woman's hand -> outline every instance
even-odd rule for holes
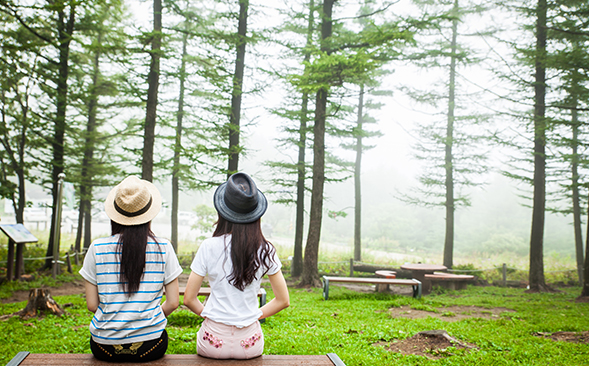
[[[200,290],[204,277],[197,274],[191,271],[186,287],[184,298],[184,305],[188,307],[191,311],[200,316],[204,308],[204,306],[198,298],[198,294]]]

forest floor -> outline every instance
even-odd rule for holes
[[[405,306],[393,307],[388,310],[392,318],[419,319],[431,317],[447,322],[454,322],[470,318],[492,319],[499,319],[515,312],[515,310],[503,307],[486,308],[478,306],[447,306],[424,310],[416,309],[404,304]],[[438,336],[428,336],[420,333],[408,338],[392,342],[377,342],[372,345],[382,347],[389,351],[409,355],[424,356],[431,359],[437,359],[447,356],[448,349],[459,348],[478,348],[473,345],[456,340]],[[556,341],[560,341],[589,344],[589,332],[568,332],[560,331],[551,333],[537,332],[534,336],[546,338]],[[62,296],[84,294],[84,288],[83,279],[62,284],[58,287],[49,288],[52,296]],[[1,304],[23,302],[28,300],[29,291],[20,290],[14,291],[11,297],[0,300]],[[367,293],[375,291],[371,286],[357,285],[341,285],[349,290]],[[389,291],[399,295],[411,295],[411,289],[393,286]],[[189,274],[182,274],[179,278],[179,287],[186,286]],[[288,287],[295,287],[297,283],[288,278]]]

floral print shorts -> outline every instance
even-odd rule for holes
[[[203,322],[201,327],[197,335],[197,353],[202,356],[211,358],[222,359],[247,359],[257,357],[262,354],[264,346],[264,337],[259,322],[257,321],[246,327],[240,328],[216,322],[207,318]]]

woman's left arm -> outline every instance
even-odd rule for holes
[[[270,281],[272,290],[275,298],[261,308],[262,314],[259,319],[263,319],[273,315],[286,308],[290,306],[289,293],[288,288],[285,279],[280,269],[277,273],[268,276]]]
[[[179,289],[178,278],[177,278],[165,285],[166,300],[164,302],[161,306],[163,312],[166,317],[179,307]]]

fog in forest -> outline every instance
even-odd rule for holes
[[[432,209],[411,205],[399,199],[418,184],[417,177],[424,167],[412,155],[412,146],[419,142],[415,132],[416,123],[442,118],[412,101],[400,89],[409,86],[426,89],[432,85],[443,83],[446,75],[433,73],[397,62],[390,67],[391,74],[384,78],[380,88],[391,91],[392,95],[377,99],[384,106],[369,113],[378,121],[371,129],[382,132],[383,136],[368,139],[365,143],[376,147],[365,152],[362,159],[362,248],[410,254],[417,253],[441,260],[444,242],[445,214],[443,206]],[[511,153],[496,146],[487,146],[491,168],[489,173],[478,178],[484,185],[469,189],[472,206],[456,208],[454,253],[456,257],[508,253],[521,257],[528,256],[532,212],[530,208],[523,206],[531,203],[518,195],[532,196],[530,187],[503,176],[504,164]],[[244,122],[240,137],[246,153],[240,157],[239,170],[251,174],[263,192],[277,188],[270,185],[274,173],[263,163],[271,159],[297,160],[295,150],[287,151],[276,146],[282,121],[268,111],[284,102],[285,91],[268,84],[264,92],[245,96],[243,102]],[[349,178],[341,183],[326,183],[321,245],[335,245],[352,250],[354,225],[354,192],[353,179]],[[573,266],[575,253],[572,217],[546,212],[544,254],[556,253],[561,256],[571,257]],[[293,244],[296,207],[275,204],[271,201],[277,197],[269,194],[270,206],[263,220],[264,231],[271,241],[287,246]],[[171,183],[166,175],[155,176],[155,180],[165,200],[165,208],[155,221],[161,236],[170,236]],[[475,90],[480,92],[495,81],[483,64],[477,68],[464,68],[460,77],[467,91]],[[198,205],[204,204],[212,207],[212,189],[205,192],[181,192],[179,211],[190,216]],[[483,93],[471,101],[471,108],[488,113],[501,109],[501,102],[494,95]],[[208,234],[191,230],[192,218],[178,228],[181,244],[199,244],[199,236]],[[48,195],[37,186],[28,184],[27,197],[34,202],[50,199]],[[344,160],[354,161],[354,154],[337,148],[341,141],[327,139],[328,147]],[[135,16],[149,27],[149,7],[132,7]],[[109,229],[107,223],[95,220],[92,237],[107,234]],[[499,131],[511,122],[496,114],[490,125]],[[161,99],[173,98],[176,92],[175,86],[167,85],[161,92]],[[98,208],[108,189],[96,190],[94,207]],[[475,46],[488,51],[490,46],[481,39],[473,41]],[[259,75],[245,79],[245,88],[252,88],[252,84]],[[3,221],[10,220],[9,213],[2,213]],[[312,153],[308,148],[307,159],[311,165]],[[345,214],[333,218],[331,212],[339,212]],[[499,21],[499,14],[489,20]],[[305,206],[309,210],[309,194]]]

